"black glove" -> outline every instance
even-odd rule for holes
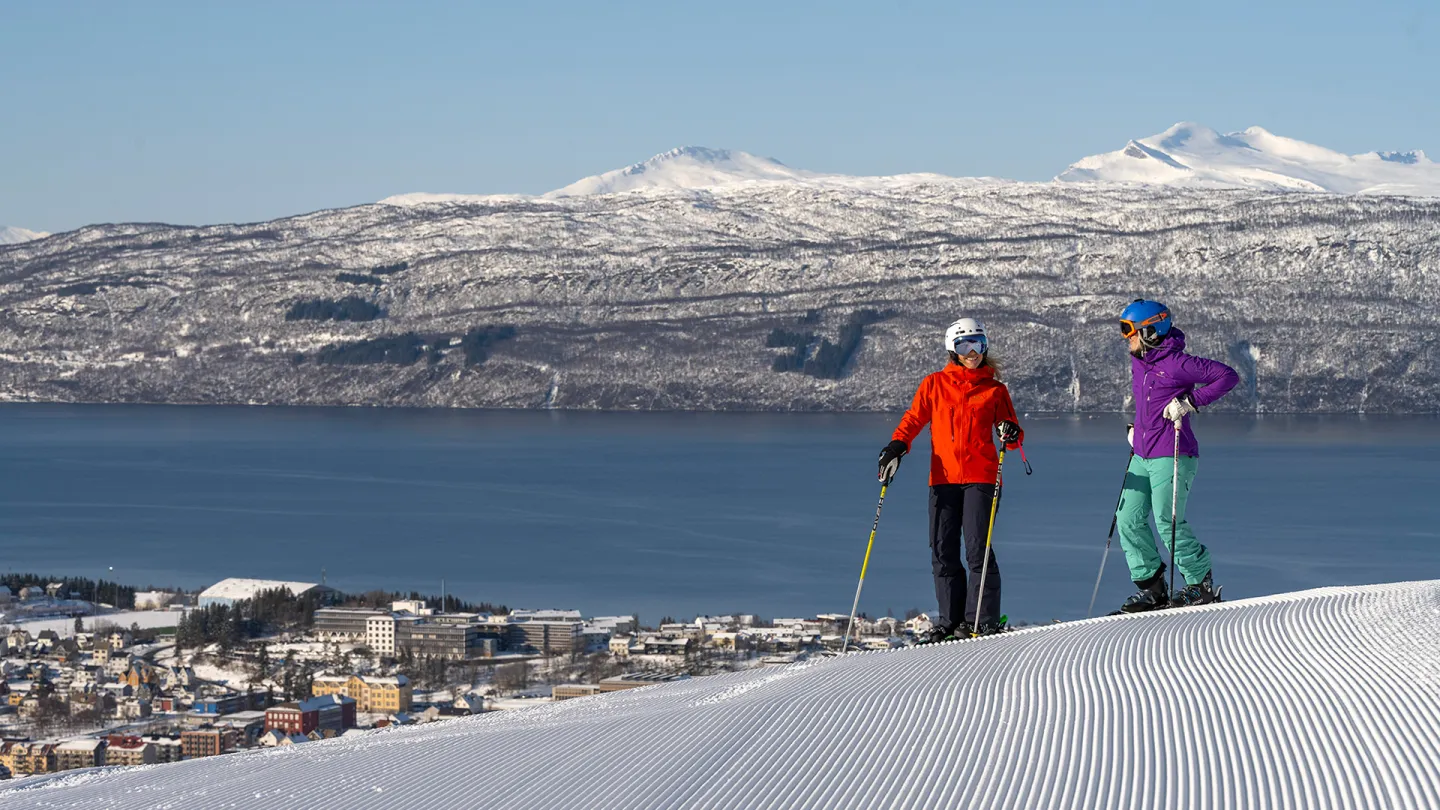
[[[1014,447],[1020,436],[1020,429],[1017,423],[1007,420],[1003,420],[997,426],[997,432],[1001,441],[1007,448]]]
[[[901,459],[908,451],[906,444],[899,440],[893,440],[879,453],[879,468],[878,479],[888,485],[893,479],[897,471]]]

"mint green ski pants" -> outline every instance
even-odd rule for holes
[[[1117,527],[1133,581],[1149,579],[1159,570],[1163,560],[1148,520],[1152,507],[1160,536],[1159,545],[1168,555],[1171,538],[1172,477],[1176,466],[1173,457],[1146,459],[1137,455],[1132,457],[1125,479],[1124,488],[1116,515]],[[1211,569],[1211,558],[1208,549],[1199,543],[1185,517],[1189,492],[1198,468],[1198,457],[1181,455],[1178,464],[1179,477],[1178,496],[1175,508],[1175,560],[1177,568],[1187,584],[1198,584]]]

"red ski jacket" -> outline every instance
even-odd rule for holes
[[[892,438],[904,442],[907,448],[928,422],[931,429],[932,458],[929,484],[995,483],[998,464],[994,435],[996,425],[1005,419],[1020,424],[1006,386],[994,379],[994,371],[986,365],[974,370],[952,363],[942,370],[928,375],[920,384],[911,406],[898,425]],[[1018,443],[1023,443],[1024,434],[1022,429]]]

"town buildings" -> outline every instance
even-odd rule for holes
[[[57,772],[57,744],[53,742],[35,741],[6,741],[0,744],[0,763],[9,769],[13,775],[29,775]]]
[[[365,638],[368,632],[367,627],[369,618],[389,615],[387,610],[364,608],[325,607],[316,610],[313,615],[312,631],[322,640],[331,641],[355,641]]]
[[[504,631],[508,624],[491,622],[489,617],[473,614],[438,614],[422,608],[420,613],[408,612],[419,604],[407,601],[394,603],[406,611],[350,608],[322,608],[314,611],[313,630],[322,640],[362,642],[374,654],[391,659],[403,655],[459,660],[494,656],[505,644]]]
[[[405,675],[376,676],[321,674],[315,677],[312,684],[312,697],[340,694],[355,700],[357,712],[390,714],[410,711],[414,689]]]
[[[229,753],[235,749],[237,736],[235,729],[227,727],[207,726],[196,729],[181,731],[180,739],[183,758],[190,759]]]
[[[88,738],[63,742],[56,746],[57,770],[67,770],[102,766],[106,764],[106,745],[103,739]]]
[[[333,693],[303,701],[283,703],[265,710],[265,731],[278,730],[290,735],[307,735],[312,732],[329,730],[337,733],[356,726],[356,701],[348,696]]]
[[[112,735],[106,739],[105,765],[130,765],[153,764],[157,761],[155,744],[147,741],[138,736],[120,735]]]

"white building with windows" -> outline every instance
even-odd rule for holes
[[[389,614],[370,616],[366,621],[366,644],[375,655],[393,656],[396,651],[395,639],[396,633],[396,620],[394,616]]]

